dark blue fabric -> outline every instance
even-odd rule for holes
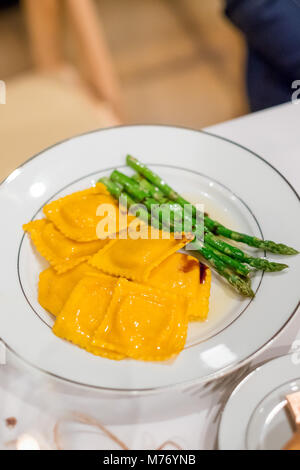
[[[293,81],[300,79],[300,0],[226,0],[226,14],[229,18],[245,35],[248,47],[247,85],[251,109],[255,111],[291,100],[292,90],[291,86]]]

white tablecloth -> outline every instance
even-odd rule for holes
[[[14,449],[17,445],[34,446],[37,442],[40,448],[56,448],[58,440],[63,448],[75,448],[116,449],[121,447],[106,432],[90,424],[77,423],[74,419],[62,422],[55,430],[55,425],[65,414],[52,406],[56,396],[33,385],[30,371],[16,369],[13,358],[9,357],[6,365],[0,365],[0,449]],[[118,410],[108,399],[106,407],[109,412],[111,406],[112,422],[105,423],[107,431],[112,433],[130,449],[156,449],[166,441],[171,441],[184,449],[210,449],[215,447],[218,425],[219,411],[238,378],[234,375],[216,384],[214,389],[200,390],[196,387],[184,392],[181,405],[169,410],[167,418],[163,416],[145,420],[142,414],[135,412],[131,421],[120,418],[118,423]],[[240,143],[262,156],[280,171],[290,182],[299,193],[300,189],[300,104],[287,104],[214,126],[206,130]],[[298,311],[291,322],[273,342],[271,346],[254,360],[251,367],[269,358],[287,353],[296,339],[300,337],[300,317]],[[95,414],[95,404],[91,402],[90,410],[87,402],[84,412],[93,419]],[[136,411],[138,403],[137,398],[131,398],[130,406]],[[6,418],[16,418],[16,425],[7,426]],[[24,440],[24,434],[32,436],[35,440],[31,442]],[[174,444],[170,443],[165,448],[174,448]],[[75,411],[82,412],[79,405]]]

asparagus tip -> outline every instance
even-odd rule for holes
[[[126,162],[127,164],[132,161],[136,161],[135,162],[138,160],[129,154],[127,154],[126,157]]]
[[[253,298],[255,295],[251,287],[250,283],[241,279],[236,279],[236,283],[235,285],[238,291],[242,296],[247,297]]]
[[[276,252],[283,255],[294,255],[299,254],[299,251],[291,247],[284,245],[281,244],[282,247],[280,251]]]
[[[274,272],[279,272],[289,267],[287,264],[277,263],[270,263],[270,269],[265,269],[265,271]]]
[[[262,270],[268,272],[274,272],[281,271],[289,267],[287,264],[279,263],[275,262],[271,262],[266,259],[262,258],[252,258],[254,259],[250,259],[249,264],[253,267],[258,270]]]
[[[263,242],[262,248],[274,253],[284,255],[294,255],[299,254],[299,251],[291,247],[281,243],[277,243],[270,241],[267,241]]]

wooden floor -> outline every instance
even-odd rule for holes
[[[246,113],[248,109],[244,88],[244,45],[240,35],[222,15],[221,0],[96,0],[121,83],[126,123],[168,123],[198,128],[233,118]],[[31,67],[22,15],[17,9],[11,9],[0,13],[0,79],[4,80]]]

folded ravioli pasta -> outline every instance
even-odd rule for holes
[[[112,299],[104,319],[95,332],[93,342],[95,346],[113,350],[132,358],[147,361],[156,361],[167,360],[180,352],[183,348],[186,340],[188,320],[186,298],[173,295],[165,291],[134,283],[120,278],[115,288]]]
[[[40,219],[28,223],[23,226],[23,229],[29,233],[36,248],[43,257],[55,268],[58,273],[62,273],[72,268],[78,264],[86,260],[104,246],[107,242],[107,240],[97,240],[89,242],[78,242],[67,238],[59,231],[55,227],[52,222],[51,222],[46,219]]]
[[[69,341],[95,355],[117,360],[125,358],[147,361],[165,361],[175,356],[184,348],[189,320],[205,320],[208,314],[211,279],[211,272],[207,267],[204,278],[199,262],[191,256],[175,253],[191,241],[186,238],[179,239],[180,234],[163,233],[132,215],[128,216],[126,207],[120,206],[120,212],[117,202],[108,192],[105,186],[99,183],[94,187],[74,193],[47,204],[43,209],[47,219],[37,220],[24,225],[38,251],[52,266],[39,274],[38,299],[41,306],[56,317],[52,332],[59,337]]]
[[[162,239],[162,235],[159,239],[146,239],[142,238],[134,239],[129,238],[125,239],[112,240],[102,249],[89,260],[90,264],[109,274],[124,277],[131,280],[142,282],[147,280],[152,270],[157,266],[165,259],[188,243],[188,239],[175,239],[171,233],[169,239]]]
[[[100,238],[107,238],[112,237],[120,230],[126,228],[127,222],[126,218],[119,219],[118,205],[115,199],[109,195],[104,185],[99,182],[96,186],[82,191],[76,192],[47,204],[43,209],[46,216],[64,235],[73,240],[84,242],[97,240]],[[98,227],[100,223],[109,219],[106,231],[101,230],[101,236]]]
[[[58,274],[53,268],[49,268],[41,272],[39,277],[38,294],[38,301],[43,308],[55,316],[57,316],[62,310],[67,300],[77,283],[84,277],[90,275],[98,275],[100,272],[85,262],[78,265],[72,269],[62,274]]]
[[[118,360],[122,359],[124,356],[114,351],[112,347],[108,350],[104,347],[93,344],[92,340],[94,333],[103,320],[111,300],[116,281],[113,277],[100,274],[97,276],[84,277],[76,286],[73,290],[63,309],[56,319],[53,329],[54,334],[73,343],[82,348],[96,355]]]
[[[186,295],[189,303],[188,310],[189,321],[203,321],[207,319],[209,308],[209,301],[211,282],[211,272],[208,268],[201,266],[198,260],[194,257],[179,253],[176,253],[170,256],[151,272],[146,285],[162,288],[174,290],[177,295]],[[201,269],[205,269],[205,276],[202,277]]]

